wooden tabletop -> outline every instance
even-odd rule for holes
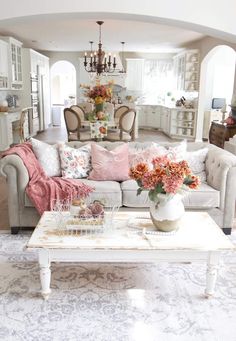
[[[27,248],[70,249],[104,249],[137,250],[137,249],[148,250],[156,249],[161,250],[229,250],[236,248],[229,239],[206,212],[186,212],[181,221],[181,225],[178,230],[172,233],[167,233],[149,234],[148,232],[155,230],[149,217],[149,212],[134,212],[126,211],[117,213],[113,226],[113,230],[103,233],[83,235],[79,233],[62,232],[58,229],[55,216],[55,212],[44,212],[27,245]]]

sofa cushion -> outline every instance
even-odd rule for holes
[[[30,141],[31,142],[34,153],[38,160],[46,175],[50,177],[55,176],[60,176],[61,174],[61,168],[59,155],[58,150],[58,146],[56,145],[51,145],[33,138],[31,138]]]
[[[89,173],[91,170],[91,146],[92,145],[88,144],[77,149],[73,148],[72,148],[64,143],[59,143],[58,145],[60,158],[61,162],[61,169],[62,177],[66,178],[79,179],[87,177]]]
[[[90,194],[90,198],[92,201],[95,200],[99,200],[103,199],[111,205],[116,205],[121,206],[122,204],[122,195],[120,185],[118,182],[112,181],[96,181],[85,179],[81,180],[77,180],[79,181],[94,188],[94,191]],[[25,206],[28,207],[34,207],[34,206],[28,197],[26,193],[25,194],[24,200],[25,202]]]
[[[98,181],[102,180],[123,181],[129,178],[128,171],[129,173],[128,149],[128,144],[123,144],[110,151],[106,149],[101,146],[95,144],[91,144],[92,170],[89,175],[88,179],[93,180],[98,180]]]
[[[198,189],[189,191],[185,197],[184,195],[183,201],[186,208],[201,208],[205,209],[211,207],[219,207],[220,203],[220,192],[214,189],[208,185],[202,182]],[[148,197],[148,191],[144,191],[138,196],[136,195],[138,187],[135,180],[128,180],[121,183],[121,188],[123,195],[123,205],[129,207],[150,207],[150,201]]]

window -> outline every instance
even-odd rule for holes
[[[159,99],[163,99],[167,93],[173,91],[174,87],[173,63],[173,59],[147,59],[144,63],[143,91],[144,93],[144,102],[148,104],[157,104]]]

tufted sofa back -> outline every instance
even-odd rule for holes
[[[225,193],[227,184],[226,180],[230,167],[236,167],[236,156],[212,144],[201,142],[187,142],[187,151],[195,151],[205,147],[209,149],[206,159],[205,168],[207,179],[207,183],[212,187],[220,191],[224,195],[221,195],[220,207],[223,208],[225,203]],[[101,142],[96,142],[100,145],[109,150],[111,150],[119,145],[123,144],[125,142],[115,142],[103,141]],[[130,147],[139,149],[142,148],[146,148],[152,144],[151,140],[147,142],[130,142],[128,143]],[[90,142],[84,142],[75,141],[66,143],[71,147],[78,148],[85,144]],[[178,144],[179,143],[167,142],[161,142],[158,144],[166,147],[171,146]]]

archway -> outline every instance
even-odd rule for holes
[[[202,141],[203,132],[204,114],[206,110],[211,110],[212,98],[217,97],[225,98],[227,105],[229,105],[233,94],[234,84],[236,57],[236,53],[234,49],[228,46],[224,45],[220,45],[213,48],[204,58],[201,64],[200,82],[199,89],[198,114],[197,120],[196,141]]]
[[[64,60],[60,60],[53,64],[51,68],[50,78],[51,86],[51,92],[52,114],[52,125],[60,125],[61,121],[61,113],[65,106],[67,107],[75,104],[76,92],[76,69],[72,63]]]

